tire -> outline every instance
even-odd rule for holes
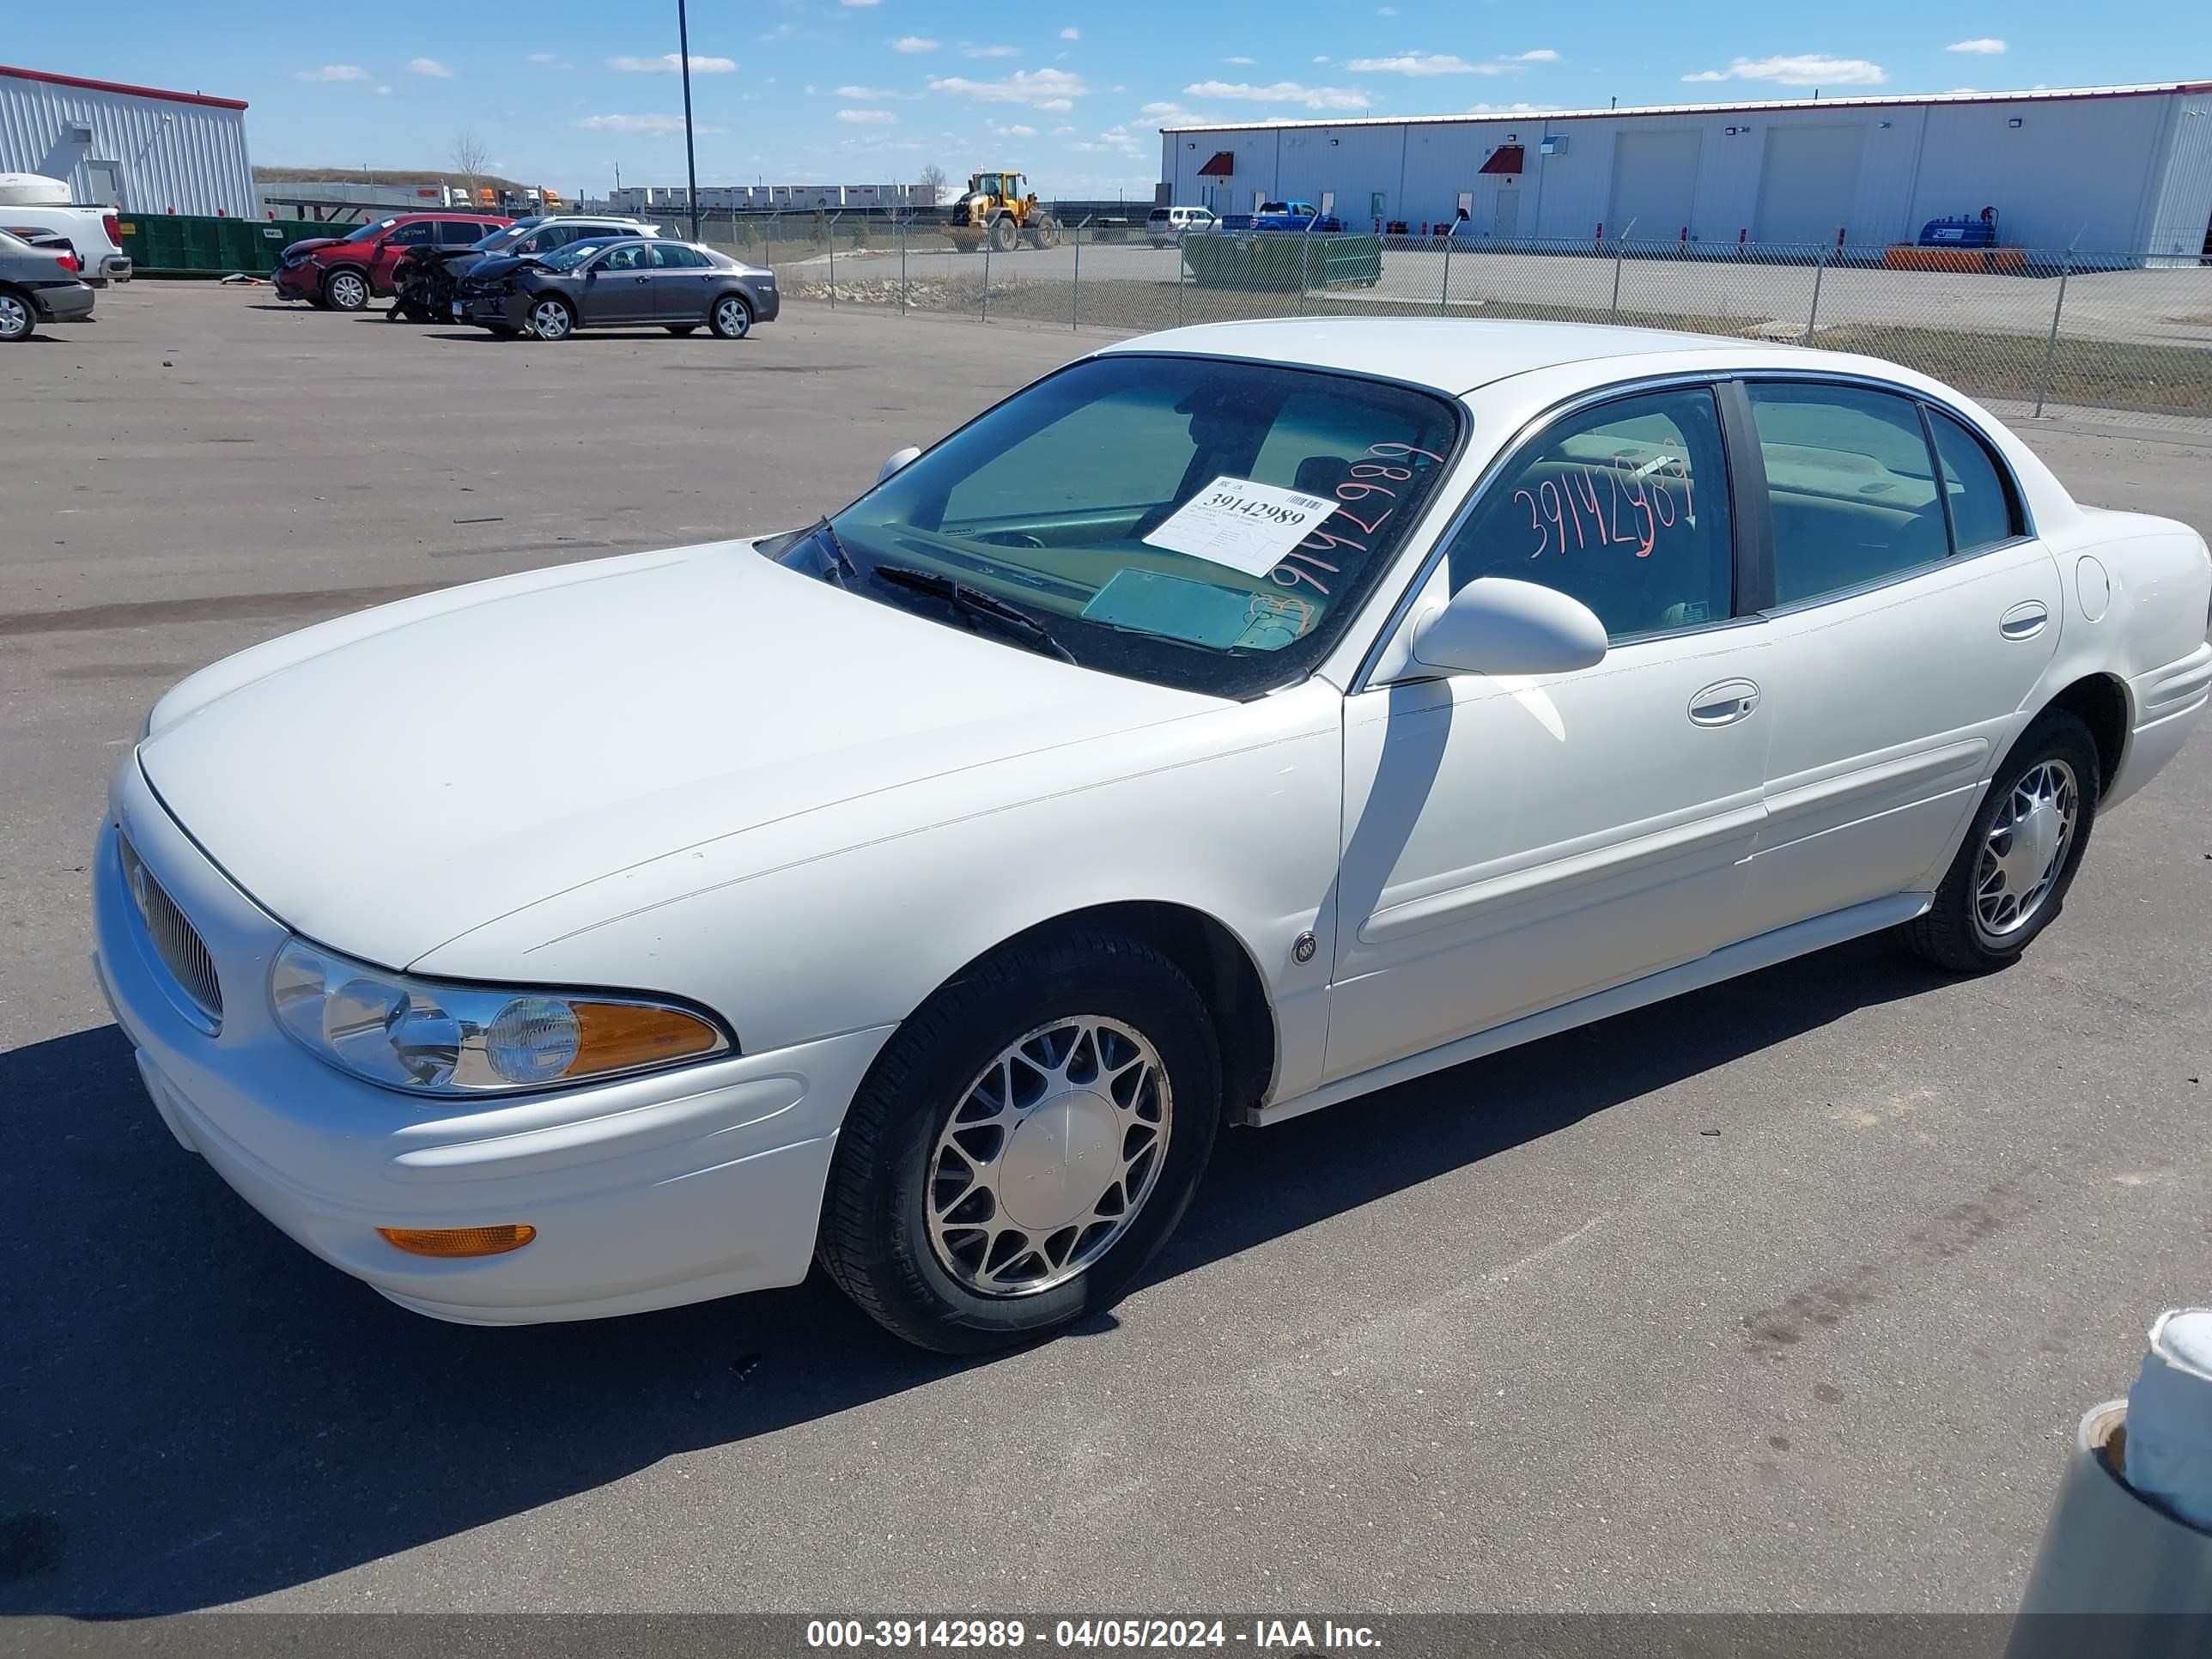
[[[1057,246],[1060,235],[1060,228],[1057,222],[1048,218],[1042,218],[1035,222],[1029,236],[1031,246],[1040,250],[1048,250]]]
[[[1018,240],[1018,231],[1012,219],[1008,216],[1002,216],[992,222],[988,234],[989,244],[994,251],[1003,252],[1013,250]]]
[[[681,337],[690,336],[696,331],[698,325],[665,325],[665,331],[673,336]]]
[[[530,307],[528,331],[539,339],[558,342],[569,337],[575,328],[574,313],[567,302],[556,295],[544,295],[532,301]]]
[[[371,297],[370,283],[367,276],[355,269],[339,269],[325,276],[320,287],[324,303],[330,308],[343,312],[359,312],[367,306]]]
[[[0,343],[12,343],[28,337],[34,329],[38,320],[35,307],[28,295],[15,289],[0,285]]]
[[[2047,710],[2030,725],[2002,764],[1928,910],[1901,930],[1903,940],[1917,955],[1939,969],[1961,975],[1990,972],[2010,965],[2058,915],[2090,840],[2103,781],[2095,740],[2081,720],[2063,710]],[[2021,823],[2039,823],[2023,834]],[[2063,805],[2070,796],[2070,819]]]
[[[746,337],[753,324],[753,315],[750,307],[740,295],[725,294],[715,300],[710,314],[709,325],[715,337],[727,340],[740,340]]]
[[[867,1315],[906,1341],[944,1352],[979,1352],[1042,1339],[1115,1302],[1180,1220],[1209,1158],[1220,1118],[1220,1065],[1214,1029],[1196,990],[1170,961],[1151,946],[1117,934],[1073,930],[1006,949],[939,991],[905,1021],[870,1069],[840,1128],[817,1249],[826,1272]],[[1026,1220],[999,1194],[999,1182],[1032,1207]],[[1109,1092],[1085,1087],[1103,1060]],[[1097,1158],[1070,1189],[1066,1178],[1089,1154]],[[1115,1170],[1095,1199],[1089,1190],[1099,1169]]]

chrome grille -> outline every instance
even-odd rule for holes
[[[219,1023],[223,1012],[221,988],[211,957],[200,934],[140,860],[127,836],[118,836],[118,847],[126,882],[154,949],[186,996],[209,1020]]]

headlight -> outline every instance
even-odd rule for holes
[[[365,1080],[403,1091],[445,1096],[535,1089],[652,1069],[730,1051],[725,1031],[701,1014],[647,1000],[424,981],[367,966],[295,939],[279,951],[270,974],[270,1001],[278,1023],[289,1035],[323,1060]]]

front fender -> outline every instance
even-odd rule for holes
[[[1322,1056],[1341,796],[1341,695],[1318,679],[1290,692],[1194,718],[920,782],[710,842],[553,896],[443,945],[413,966],[423,975],[640,987],[693,997],[725,1015],[750,1053],[900,1021],[963,966],[1013,935],[1071,912],[1128,900],[1182,904],[1215,919],[1242,943],[1258,969],[1278,1025],[1276,1094],[1302,1092],[1318,1082]],[[1294,946],[1310,931],[1319,945],[1301,964]]]

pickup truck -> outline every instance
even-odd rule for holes
[[[133,266],[121,247],[119,215],[111,208],[84,204],[0,203],[0,228],[24,240],[47,246],[66,246],[82,264],[82,280],[95,288],[131,280]]]
[[[1224,231],[1290,232],[1340,234],[1345,226],[1334,216],[1326,216],[1313,204],[1297,202],[1263,202],[1256,214],[1247,216],[1224,216],[1218,227]]]

